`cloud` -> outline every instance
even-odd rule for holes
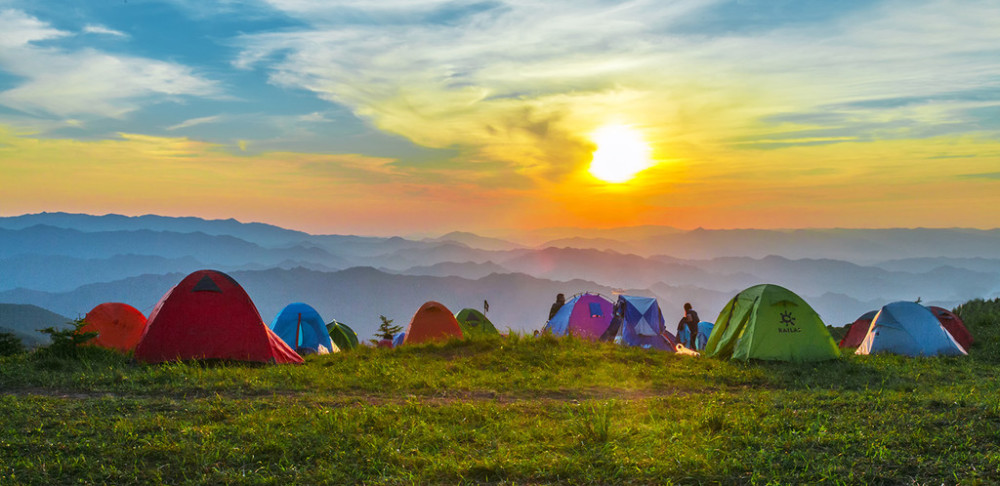
[[[128,37],[128,34],[124,33],[124,32],[108,28],[104,26],[98,25],[91,24],[84,26],[83,33],[94,34],[109,35],[113,36],[122,37]]]
[[[271,7],[304,23],[304,27],[238,37],[237,68],[265,70],[275,85],[310,90],[323,99],[345,106],[383,131],[399,134],[423,146],[460,148],[463,161],[503,161],[508,171],[546,179],[557,178],[587,162],[593,145],[582,135],[603,124],[621,121],[642,127],[662,157],[701,158],[732,140],[742,140],[744,149],[789,137],[810,144],[830,141],[862,143],[885,138],[927,137],[969,128],[967,110],[996,101],[1000,64],[995,61],[1000,40],[1000,5],[990,1],[858,2],[848,9],[823,10],[824,14],[796,13],[802,21],[767,22],[766,8],[760,6],[761,19],[752,30],[726,30],[713,21],[712,28],[699,32],[699,20],[706,11],[727,8],[728,2],[705,1],[657,2],[483,2],[457,9],[448,1],[390,2],[270,0]],[[945,92],[978,93],[979,100],[937,98]],[[892,104],[891,99],[927,100],[917,106]],[[806,127],[814,132],[796,137]]]
[[[960,177],[966,178],[973,179],[979,179],[1000,180],[1000,172],[988,172],[986,173],[964,174]]]
[[[48,114],[60,116],[92,116],[118,118],[136,109],[151,99],[159,101],[172,97],[187,96],[209,97],[218,95],[220,90],[217,83],[201,77],[190,68],[177,63],[139,57],[106,53],[90,48],[66,49],[37,45],[39,41],[68,36],[70,33],[52,28],[47,24],[20,11],[4,10],[0,15],[0,69],[25,80],[13,88],[0,93],[0,105],[36,115]]]
[[[217,115],[213,116],[209,116],[189,119],[175,125],[167,127],[166,130],[171,131],[195,126],[207,123],[217,123],[224,120],[223,115]]]

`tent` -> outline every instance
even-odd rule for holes
[[[546,323],[545,330],[556,336],[564,336],[568,334],[587,339],[598,340],[607,329],[611,322],[613,315],[613,305],[609,300],[598,294],[583,293],[575,296],[564,304],[554,316]]]
[[[698,325],[698,333],[695,342],[694,350],[703,350],[711,334],[714,324],[710,322],[700,321]],[[683,343],[689,342],[690,338],[690,329],[685,325],[676,338],[676,342]]]
[[[710,338],[712,331],[714,327],[714,323],[703,321],[698,324],[698,334],[696,338],[696,351],[704,350],[707,343]]]
[[[84,318],[85,324],[79,331],[84,332],[97,332],[97,336],[85,343],[126,353],[133,351],[138,343],[146,327],[147,319],[141,312],[128,304],[120,303],[102,303],[93,308]]]
[[[859,317],[850,327],[847,333],[838,344],[841,348],[855,347],[859,346],[867,333],[870,327],[872,321],[878,312],[877,310],[872,310]]]
[[[422,343],[437,340],[445,340],[451,337],[462,338],[463,334],[460,326],[452,313],[441,303],[430,301],[422,305],[412,318],[406,330],[403,344],[411,344]]]
[[[872,322],[870,329],[857,349],[856,354],[875,354],[881,352],[911,356],[966,355],[966,351],[952,336],[926,307],[913,302],[894,302],[882,307]]]
[[[150,314],[146,330],[136,348],[135,357],[138,361],[153,363],[176,360],[201,359],[213,359],[278,363],[303,363],[302,358],[264,324],[254,304],[241,286],[226,273],[210,270],[200,270],[189,275],[165,294]]]
[[[335,320],[333,320],[325,326],[332,342],[342,351],[358,348],[359,340],[357,334],[352,328],[345,324]]]
[[[401,331],[394,335],[392,341],[391,339],[392,347],[397,347],[403,344],[403,342],[405,338],[406,333]]]
[[[728,302],[718,317],[705,347],[704,354],[715,357],[745,360],[751,359],[789,361],[817,361],[839,358],[839,350],[819,316],[802,298],[789,290],[774,284],[761,284],[741,291]]]
[[[339,347],[333,344],[325,326],[324,321],[318,312],[312,307],[304,303],[292,303],[283,308],[269,325],[270,329],[287,344],[300,354],[306,353],[327,354],[333,352],[339,352]]]
[[[464,336],[491,336],[500,334],[490,320],[482,313],[475,309],[469,308],[463,309],[455,316],[462,330]]]
[[[957,342],[967,351],[974,341],[974,339],[971,334],[965,326],[961,318],[947,309],[935,306],[928,306],[928,308]]]
[[[620,295],[615,306],[622,318],[621,327],[621,343],[625,345],[669,351],[673,351],[676,340],[665,328],[665,323],[658,304],[655,298]]]

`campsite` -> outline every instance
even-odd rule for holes
[[[198,271],[181,280],[158,304],[133,357],[112,346],[76,345],[73,330],[53,334],[51,346],[0,358],[0,477],[15,484],[86,483],[394,484],[467,483],[763,484],[768,483],[897,484],[901,481],[990,484],[1000,480],[1000,384],[991,378],[1000,364],[1000,300],[966,302],[954,314],[977,339],[967,356],[841,355],[825,327],[817,328],[836,355],[806,358],[691,356],[637,341],[632,346],[621,339],[632,331],[634,341],[651,326],[668,336],[654,299],[622,299],[618,344],[597,339],[593,313],[612,312],[611,302],[596,295],[575,296],[565,304],[564,336],[548,331],[536,336],[479,331],[464,337],[458,320],[441,303],[429,302],[416,311],[398,347],[361,346],[299,356],[294,350],[309,347],[323,321],[308,304],[291,304],[267,327],[237,282],[223,273]],[[748,311],[739,302],[773,299],[773,308],[812,312],[785,289],[757,285],[734,297],[719,316]],[[171,313],[216,315],[221,305],[249,306],[250,320],[241,324],[201,323],[179,334]],[[255,335],[262,343],[231,338],[226,345],[173,342],[177,335],[246,324],[260,330],[229,328],[229,335]],[[739,333],[760,341],[768,327],[788,320],[789,310],[777,321],[765,312],[741,321],[757,325]],[[718,323],[708,341],[706,352],[730,335]],[[458,315],[480,322],[482,314],[465,308]],[[290,344],[282,340],[292,321],[297,329]],[[581,307],[587,310],[576,322],[567,318]],[[887,319],[882,309],[870,328]],[[735,342],[730,349],[757,349]]]

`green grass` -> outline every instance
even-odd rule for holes
[[[973,301],[958,309],[978,341],[965,358],[914,358],[848,355],[834,362],[807,364],[716,361],[565,339],[539,338],[481,339],[391,350],[365,349],[329,356],[309,356],[303,366],[176,363],[158,366],[133,365],[128,358],[96,349],[83,349],[74,359],[41,352],[0,358],[0,484],[293,484],[555,483],[560,484],[997,484],[1000,480],[1000,302]]]

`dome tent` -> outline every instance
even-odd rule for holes
[[[564,304],[546,324],[544,329],[556,336],[564,336],[568,334],[595,341],[599,339],[608,328],[613,318],[613,305],[609,300],[598,294],[583,293],[575,296]]]
[[[761,284],[743,290],[729,301],[719,315],[704,350],[705,355],[719,358],[745,360],[752,359],[786,361],[818,361],[839,358],[839,350],[819,316],[802,298],[789,290],[774,284]]]
[[[616,307],[622,320],[620,333],[621,337],[621,343],[625,345],[669,351],[673,351],[676,340],[665,328],[665,322],[656,298],[623,295],[619,295]]]
[[[269,328],[288,345],[301,354],[303,352],[321,354],[327,354],[333,352],[339,352],[339,348],[332,343],[323,320],[319,313],[312,307],[304,303],[292,303],[283,308],[270,324]]]
[[[499,335],[499,333],[490,320],[482,313],[475,309],[469,308],[463,309],[455,316],[462,330],[464,336],[486,336]]]
[[[968,354],[965,350],[943,326],[929,309],[914,302],[899,301],[885,305],[880,309],[863,341],[854,353],[861,355],[874,354],[882,352],[910,356],[963,355]]]
[[[303,363],[302,358],[289,347],[263,323],[257,309],[242,287],[227,274],[212,270],[199,270],[187,276],[163,296],[149,317],[146,329],[135,351],[137,361],[152,363],[177,360],[210,359],[278,363]]]
[[[352,328],[345,324],[335,320],[333,320],[325,326],[332,342],[342,351],[354,349],[359,346],[359,340],[357,334]]]
[[[96,332],[98,335],[84,344],[116,350],[125,353],[133,351],[139,342],[145,330],[147,323],[146,317],[139,311],[130,305],[122,303],[103,303],[94,307],[84,318],[85,324],[79,331],[84,332]]]
[[[850,327],[847,333],[838,345],[842,348],[856,347],[860,345],[868,331],[872,321],[878,312],[877,310],[872,310],[859,317]]]
[[[459,324],[450,310],[442,304],[434,301],[428,301],[416,312],[407,327],[402,344],[413,344],[439,340],[445,340],[451,337],[463,338],[463,334]]]
[[[967,351],[974,342],[974,338],[965,326],[964,323],[960,317],[948,310],[937,306],[928,306],[927,308],[933,313],[938,320],[957,342]]]

